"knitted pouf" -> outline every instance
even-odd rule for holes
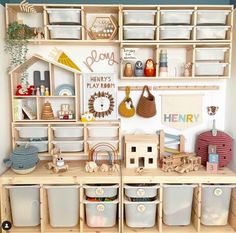
[[[208,146],[211,145],[215,145],[217,150],[217,154],[219,155],[219,167],[223,167],[227,166],[230,161],[232,157],[233,138],[229,136],[229,135],[221,131],[217,131],[217,135],[215,136],[212,135],[212,131],[208,131],[199,135],[197,139],[196,148],[197,155],[201,157],[202,165],[206,166],[205,165],[208,160]]]

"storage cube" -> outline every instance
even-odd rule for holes
[[[85,195],[88,197],[94,198],[97,197],[105,197],[103,198],[110,197],[114,197],[118,195],[118,191],[119,185],[115,185],[117,184],[113,185],[84,185],[85,191]]]
[[[104,228],[108,227],[112,227],[116,224],[117,218],[117,214],[118,200],[114,200],[116,201],[104,202],[100,202],[84,201],[85,205],[86,218],[86,222],[89,227],[104,227]]]
[[[158,185],[143,185],[131,184],[129,185],[124,185],[125,190],[125,194],[127,197],[136,198],[151,198],[157,196],[157,190],[158,190],[160,186]]]
[[[156,27],[146,26],[125,26],[123,27],[124,33],[124,40],[154,40],[155,38]]]
[[[205,225],[226,225],[228,222],[228,217],[230,202],[231,192],[235,185],[203,185],[202,188],[202,207],[201,223]]]
[[[50,32],[50,38],[53,39],[63,39],[80,40],[81,38],[81,26],[74,26],[56,25],[48,25],[48,28]]]
[[[196,48],[196,60],[199,61],[224,61],[225,57],[225,54],[228,49],[229,48]]]
[[[156,224],[156,220],[157,204],[160,202],[156,200],[156,201],[135,202],[126,201],[124,202],[125,206],[125,219],[127,226],[135,228],[148,228],[152,227]]]
[[[160,11],[161,17],[161,25],[190,25],[191,23],[191,18],[193,11],[194,10],[162,10]]]
[[[50,24],[80,24],[81,22],[81,9],[65,8],[47,8],[46,10],[49,16],[49,20]]]
[[[48,141],[16,141],[16,144],[20,146],[25,145],[33,146],[37,148],[39,153],[46,152],[48,151]]]
[[[160,39],[163,40],[168,40],[172,39],[175,40],[175,39],[189,40],[191,36],[191,32],[193,27],[191,26],[161,26],[160,29]]]
[[[53,227],[72,227],[77,225],[79,220],[79,187],[78,185],[74,185],[60,186],[53,185],[44,187],[47,189],[48,202],[50,221],[50,225]]]
[[[118,137],[118,133],[119,127],[117,126],[104,126],[100,125],[102,126],[92,126],[87,127],[88,131],[88,137],[91,138],[114,138]]]
[[[197,24],[200,25],[225,25],[227,17],[230,12],[231,11],[225,10],[198,10],[197,13]]]
[[[124,25],[154,25],[155,23],[155,19],[156,11],[152,10],[125,10],[123,11],[124,15]]]
[[[39,192],[40,186],[38,185],[24,185],[26,186],[20,185],[22,186],[8,186],[5,188],[9,189],[10,201],[12,216],[13,225],[16,227],[31,227],[36,226],[40,224],[40,190]]]
[[[52,143],[53,145],[61,150],[61,152],[80,152],[84,150],[84,142],[82,141],[52,141]]]
[[[228,26],[212,26],[208,27],[204,26],[198,26],[196,32],[196,39],[199,40],[222,40],[226,39],[226,32],[231,28]]]
[[[79,126],[67,127],[61,126],[63,127],[59,127],[55,126],[57,127],[52,127],[54,134],[55,137],[58,138],[82,138],[83,136],[83,129],[82,125],[81,127]]]
[[[47,138],[48,136],[48,127],[16,127],[16,129],[19,133],[19,137],[22,138]]]
[[[196,76],[223,76],[224,74],[224,69],[229,65],[226,63],[196,63],[195,66],[196,66],[195,73]]]
[[[193,192],[196,185],[164,185],[163,194],[163,222],[167,225],[190,225],[193,196]]]

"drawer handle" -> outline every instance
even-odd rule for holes
[[[137,211],[141,213],[143,213],[146,209],[145,205],[141,204],[137,206]]]
[[[137,194],[138,196],[143,197],[145,194],[145,190],[140,188],[140,189],[137,190]]]
[[[102,188],[97,188],[95,191],[96,195],[103,195],[104,193],[104,189]]]
[[[106,207],[102,204],[98,204],[100,205],[97,205],[97,211],[100,212],[104,212],[105,208]]]
[[[214,191],[214,195],[218,197],[222,195],[223,194],[223,190],[220,188],[216,188]]]

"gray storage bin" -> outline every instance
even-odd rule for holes
[[[131,202],[126,200],[124,203],[125,205],[125,218],[127,226],[135,228],[148,228],[152,227],[156,224],[156,220],[157,204],[160,202],[157,200],[153,201],[135,202]]]
[[[82,186],[85,188],[85,195],[92,198],[99,197],[103,198],[114,197],[117,195],[118,195],[118,191],[119,185],[115,184],[116,185],[86,185]]]
[[[202,188],[202,207],[201,223],[205,225],[213,225],[217,226],[222,225],[226,225],[228,222],[228,218],[230,202],[231,192],[235,185],[203,185]]]
[[[160,186],[158,185],[139,185],[135,184],[137,185],[124,185],[125,190],[125,194],[127,197],[136,198],[151,198],[157,196],[157,190],[158,190]]]
[[[104,227],[104,228],[108,227],[112,227],[116,224],[117,218],[117,214],[118,200],[113,200],[115,201],[105,202],[100,202],[84,201],[85,206],[86,218],[86,222],[89,227]]]
[[[193,192],[196,185],[191,185],[185,184],[187,185],[164,185],[163,194],[163,222],[167,225],[190,225],[193,196]]]
[[[16,227],[32,227],[36,226],[40,224],[40,190],[39,192],[40,186],[38,185],[21,185],[19,186],[6,186],[7,189],[9,189],[10,201],[12,216],[13,225]]]
[[[50,185],[52,186],[44,186],[47,190],[48,202],[49,209],[50,223],[52,227],[72,227],[77,225],[79,220],[79,186],[77,185],[56,186]]]

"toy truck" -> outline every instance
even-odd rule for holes
[[[194,156],[196,155],[192,153],[178,153],[180,154],[176,154],[169,156],[164,156],[163,160],[162,161],[162,170],[166,172],[170,172],[175,171],[181,173],[193,171],[198,171],[201,166],[201,157]]]

